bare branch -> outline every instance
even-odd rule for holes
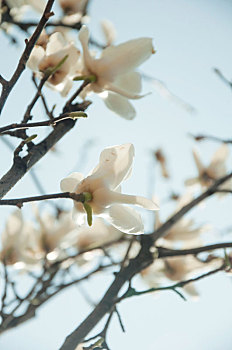
[[[68,192],[64,192],[62,193],[50,194],[37,196],[27,197],[23,198],[11,199],[0,200],[0,205],[5,205],[16,206],[20,208],[22,207],[23,203],[27,203],[29,202],[46,200],[51,199],[65,198],[72,199],[78,202],[84,203],[85,199],[85,197],[82,193],[80,194],[72,193]]]

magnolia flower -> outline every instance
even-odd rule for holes
[[[79,51],[77,50],[72,42],[68,42],[60,32],[56,32],[49,37],[45,50],[41,45],[36,45],[33,49],[27,64],[29,68],[41,76],[41,72],[46,74],[49,69],[55,68],[63,59],[64,61],[54,74],[51,75],[48,79],[47,84],[49,87],[59,91],[62,96],[66,96],[72,86],[72,80],[74,76],[74,73],[77,68],[79,55]]]
[[[107,243],[112,242],[116,242],[123,236],[123,232],[120,231],[111,225],[107,225],[103,219],[101,218],[96,218],[93,225],[89,227],[90,226],[82,226],[77,230],[75,232],[76,243],[75,244],[79,252],[80,251],[81,251],[97,247],[100,247]]]
[[[65,253],[65,249],[70,248],[71,244],[70,236],[75,228],[72,218],[71,212],[64,212],[60,213],[58,218],[53,215],[49,213],[44,213],[41,216],[36,206],[35,211],[36,218],[39,225],[38,229],[38,243],[40,251],[40,257],[41,259],[46,256],[48,260],[55,260],[59,257],[62,257]]]
[[[208,166],[204,166],[197,151],[193,149],[193,154],[195,163],[198,171],[198,176],[194,178],[186,180],[185,185],[191,185],[200,184],[203,189],[208,187],[212,185],[214,181],[226,175],[227,174],[226,165],[226,161],[229,155],[229,150],[227,145],[224,144],[218,148],[218,149],[214,154],[209,165]],[[232,185],[231,181],[229,180],[220,187],[222,189],[230,189]]]
[[[196,225],[194,220],[190,218],[183,217],[170,227],[166,232],[164,237],[159,239],[157,242],[159,245],[163,246],[170,248],[174,248],[177,244],[183,246],[181,247],[189,248],[194,245],[202,243],[200,237],[203,232],[207,231],[211,227],[208,225]],[[176,207],[174,211],[166,220],[168,220],[184,206],[188,203],[193,199],[192,193],[188,192],[182,196],[178,199]],[[155,222],[154,229],[156,230],[162,225],[162,221],[160,219],[159,213],[155,211]],[[156,202],[158,201],[156,197]],[[155,200],[155,198],[152,199]]]
[[[11,214],[9,218],[6,223],[5,229],[2,234],[1,238],[2,242],[1,259],[8,265],[13,265],[20,268],[36,264],[38,251],[37,238],[38,238],[37,233],[34,228],[32,223],[24,221],[20,210],[17,210]]]
[[[68,15],[72,15],[78,13],[82,14],[85,10],[88,2],[88,0],[59,0],[60,5],[64,13]]]
[[[140,215],[133,209],[123,204],[131,204],[140,206],[149,210],[158,210],[157,206],[150,200],[143,197],[131,195],[126,195],[121,193],[120,184],[130,176],[131,172],[134,155],[134,147],[131,143],[107,148],[101,152],[99,164],[95,168],[90,175],[85,178],[79,173],[73,173],[61,181],[61,190],[65,192],[74,192],[78,194],[85,192],[89,193],[92,199],[88,203],[91,207],[94,215],[102,217],[113,226],[122,232],[134,234],[140,234],[144,232],[143,222]],[[82,203],[74,202],[77,222],[82,225],[85,215],[85,211]]]
[[[83,51],[83,67],[76,73],[80,76],[94,76],[94,81],[85,88],[82,95],[83,98],[92,91],[96,93],[101,94],[107,107],[124,118],[129,119],[133,119],[136,113],[134,108],[128,100],[129,99],[137,99],[144,96],[139,95],[141,88],[141,75],[135,71],[136,68],[149,58],[154,51],[152,44],[152,39],[148,38],[143,38],[131,40],[118,46],[110,46],[103,50],[100,58],[95,58],[88,49],[89,31],[86,26],[83,25],[79,33],[79,39],[81,43]]]
[[[35,10],[40,13],[41,13],[44,11],[46,3],[44,0],[9,0],[5,0],[6,4],[12,9],[14,8],[15,10],[20,8],[24,6],[30,6]]]
[[[164,284],[164,278],[175,282],[182,281],[192,278],[197,275],[205,273],[213,269],[220,267],[222,260],[218,258],[206,263],[202,262],[193,256],[189,255],[184,256],[159,259],[155,260],[153,264],[141,272],[141,275],[145,282],[152,288],[158,288]],[[182,288],[192,297],[197,297],[198,293],[193,283],[190,283]]]

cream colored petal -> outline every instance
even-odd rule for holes
[[[106,19],[101,21],[101,27],[103,34],[105,38],[106,45],[112,45],[116,38],[116,30],[112,22]]]
[[[152,210],[159,210],[159,207],[151,200],[141,196],[129,195],[124,194],[113,191],[109,191],[108,195],[109,201],[109,202],[114,203],[130,204],[139,206],[145,208],[143,209]]]
[[[199,158],[199,154],[194,148],[193,153],[193,155],[196,166],[197,166],[198,172],[200,175],[205,171],[205,167],[201,161],[200,156]]]
[[[104,78],[116,77],[120,75],[134,70],[145,61],[149,58],[154,51],[151,38],[141,38],[137,39],[131,40],[117,46],[110,46],[103,51],[100,59],[96,61],[95,67],[99,75],[106,77]]]
[[[39,69],[38,67],[40,63],[45,56],[45,52],[43,48],[41,46],[37,46],[37,44],[33,49],[29,58],[27,62],[27,67],[29,67],[32,71],[36,72],[40,70]]]
[[[144,228],[142,220],[140,214],[135,211],[134,209],[117,204],[113,204],[115,205],[112,205],[104,216],[108,222],[119,230],[125,233],[132,234],[143,234],[144,232]]]
[[[122,181],[124,181],[130,171],[131,170],[134,156],[134,145],[130,144],[126,144],[110,147],[105,149],[101,152],[98,166],[95,169],[92,176],[97,177],[102,177],[107,184],[108,184],[111,189],[114,189],[118,187]]]
[[[209,173],[210,176],[211,174],[212,173],[213,178],[217,178],[221,177],[226,174],[226,167],[225,163],[229,155],[229,149],[227,145],[225,144],[221,145],[214,154],[210,164],[208,168],[207,169]]]
[[[126,74],[120,75],[119,78],[118,76],[114,82],[115,85],[122,89],[134,94],[137,94],[141,92],[142,86],[141,74],[138,72],[133,71]]]
[[[27,3],[34,8],[37,12],[42,13],[44,11],[46,4],[47,3],[43,0],[27,0]]]
[[[62,86],[58,88],[60,89],[58,90],[60,93],[62,97],[66,97],[69,92],[71,89],[73,85],[73,81],[71,79],[67,79],[63,81],[63,84],[58,84]]]
[[[118,86],[113,83],[107,83],[107,85],[105,85],[105,89],[109,91],[111,91],[125,97],[129,99],[140,99],[150,94],[151,93],[149,93],[142,95],[137,94],[124,89]]]
[[[93,69],[94,61],[96,61],[92,58],[88,48],[89,35],[89,31],[87,27],[84,25],[83,25],[80,30],[79,33],[79,39],[81,43],[83,51],[83,53],[84,63],[87,69],[91,71],[89,72],[95,73],[91,70]]]
[[[186,186],[192,186],[198,184],[199,184],[199,177],[194,177],[196,178],[191,178],[184,181],[186,182],[184,182]]]
[[[66,192],[74,192],[78,184],[82,181],[84,177],[83,174],[76,172],[74,172],[67,177],[61,180],[60,185],[61,191]]]
[[[86,219],[86,214],[83,212],[79,212],[74,206],[73,210],[72,217],[74,221],[78,226],[83,226],[81,225],[87,224]]]
[[[107,97],[103,99],[106,105],[110,110],[124,118],[124,119],[131,120],[136,116],[136,112],[133,106],[128,100],[128,99],[124,97],[114,93],[108,93]]]
[[[194,284],[193,283],[189,283],[191,284],[188,284],[182,288],[192,297],[192,298],[196,300],[199,299],[199,293],[196,288]]]
[[[50,36],[46,49],[46,55],[51,55],[56,53],[60,50],[63,50],[66,45],[67,47],[67,42],[63,35],[59,32],[55,32]]]

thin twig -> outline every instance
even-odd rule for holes
[[[57,117],[50,120],[29,123],[25,122],[21,123],[13,123],[0,128],[0,133],[5,133],[5,131],[15,129],[19,130],[23,129],[34,128],[32,127],[51,126],[55,126],[56,124],[57,123],[63,121],[67,119],[75,119],[78,117],[74,117],[71,113],[64,113]],[[83,112],[83,116],[85,115]]]
[[[158,253],[158,258],[171,257],[182,256],[191,254],[195,255],[205,252],[219,249],[232,248],[232,242],[226,242],[222,243],[219,243],[205,246],[187,249],[177,250],[170,249],[162,247],[157,247]]]
[[[10,199],[0,200],[0,205],[6,205],[22,207],[23,203],[27,203],[29,202],[46,200],[51,199],[65,198],[72,199],[78,202],[84,203],[85,199],[84,195],[82,193],[80,194],[65,192],[61,193],[50,194],[37,196],[36,196],[21,198],[14,199]]]
[[[190,134],[190,136],[191,136],[196,140],[194,141],[210,140],[221,143],[230,144],[232,144],[232,139],[222,139],[218,137],[211,135],[194,135]]]

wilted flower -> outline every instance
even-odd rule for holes
[[[60,92],[62,96],[66,96],[72,86],[72,81],[74,73],[77,68],[78,60],[79,56],[79,52],[76,48],[72,42],[68,42],[61,33],[56,32],[49,37],[45,50],[42,46],[36,45],[33,49],[27,64],[29,68],[41,76],[48,73],[49,69],[53,69],[63,61],[59,68],[48,78],[47,85],[52,88]]]
[[[226,165],[226,161],[229,155],[229,150],[227,145],[224,144],[218,148],[218,149],[214,154],[209,165],[207,166],[203,165],[203,164],[197,151],[193,149],[193,154],[195,163],[198,171],[198,176],[194,178],[186,180],[186,185],[191,185],[200,184],[202,187],[204,189],[212,185],[214,181],[226,175],[227,174]],[[229,180],[219,187],[221,189],[230,189],[232,184],[230,180]]]
[[[118,146],[111,147],[104,149],[101,153],[99,163],[88,177],[84,178],[82,174],[78,173],[73,173],[61,181],[61,190],[65,192],[74,192],[78,194],[87,192],[91,195],[91,199],[88,203],[91,207],[94,215],[102,217],[119,230],[126,233],[139,234],[144,232],[143,222],[138,212],[124,204],[138,205],[149,210],[158,210],[157,206],[150,200],[143,197],[131,195],[126,195],[121,193],[120,184],[130,176],[134,154],[134,147],[131,143]],[[82,224],[85,216],[85,211],[82,203],[76,202],[74,204],[78,224]]]
[[[77,72],[78,76],[92,76],[94,81],[85,88],[82,94],[82,98],[92,91],[96,93],[101,94],[107,107],[124,118],[129,119],[133,119],[136,113],[134,108],[128,100],[129,99],[137,99],[144,96],[138,94],[141,92],[141,75],[135,71],[136,68],[149,58],[154,51],[152,44],[152,39],[148,38],[141,38],[132,40],[117,46],[110,46],[103,50],[100,58],[95,58],[88,49],[89,31],[86,26],[83,25],[79,33],[79,39],[81,43],[83,51],[83,67]]]

